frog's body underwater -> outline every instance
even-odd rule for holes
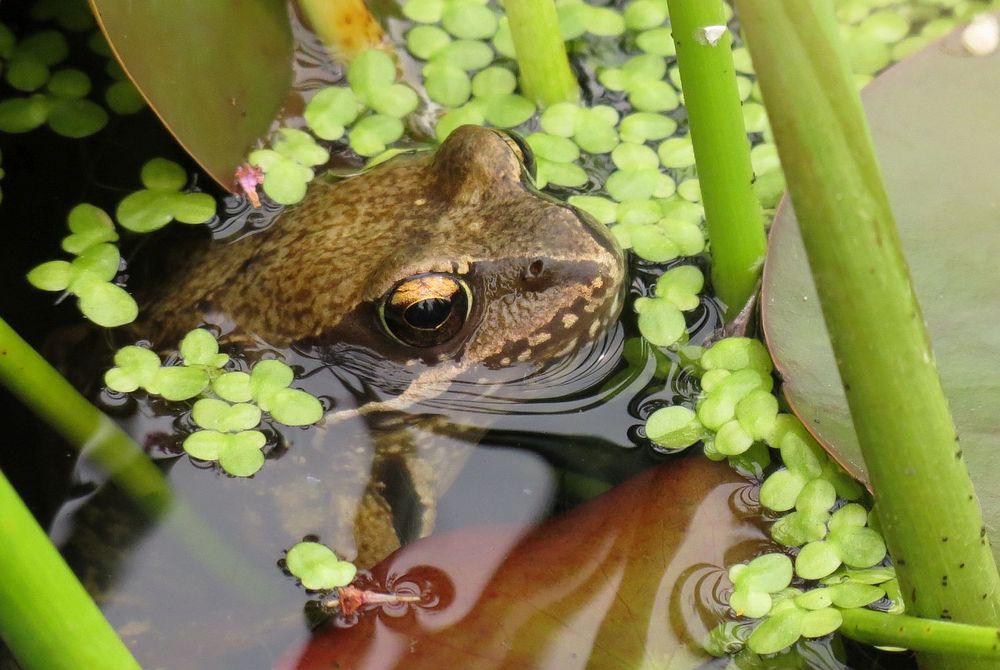
[[[335,375],[338,362],[359,355],[371,364],[350,370],[364,391],[353,408],[338,399],[320,427],[293,431],[289,450],[248,481],[221,478],[222,489],[258,485],[250,513],[269,504],[284,530],[285,548],[313,534],[362,567],[372,565],[405,541],[431,531],[436,500],[450,483],[469,448],[482,434],[483,426],[458,425],[440,411],[450,386],[461,384],[464,394],[483,392],[578,350],[615,322],[624,297],[624,256],[608,231],[569,206],[541,196],[529,184],[526,150],[512,135],[468,125],[454,131],[435,153],[404,154],[352,178],[332,183],[316,180],[302,204],[285,212],[271,227],[229,245],[212,245],[194,256],[169,291],[144,306],[140,334],[164,349],[175,345],[187,330],[205,323],[220,329],[224,340],[247,343],[258,350],[318,360]],[[297,485],[261,494],[273,484],[272,471],[299,467]],[[351,416],[363,418],[360,436],[341,429]],[[323,395],[315,374],[295,383]],[[320,466],[340,472],[333,478],[315,470]],[[409,482],[399,483],[399,471],[407,473]],[[240,529],[243,540],[254,530]]]

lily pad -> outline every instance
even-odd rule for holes
[[[694,455],[646,472],[568,513],[532,529],[512,526],[468,529],[426,538],[396,552],[352,585],[365,590],[421,593],[421,602],[404,611],[396,607],[363,607],[354,626],[329,626],[300,649],[292,650],[277,667],[289,669],[404,667],[413,669],[451,667],[473,670],[489,668],[603,668],[660,667],[680,670],[701,666],[707,659],[700,647],[701,637],[724,617],[728,608],[720,602],[721,591],[729,586],[724,566],[767,551],[765,536],[746,504],[749,485],[726,466]]]
[[[233,174],[257,139],[265,134],[277,114],[292,81],[292,41],[286,3],[281,0],[173,0],[169,2],[133,2],[129,0],[90,0],[91,6],[108,41],[126,73],[180,143],[205,170],[226,189],[234,189]]]
[[[932,339],[937,364],[971,475],[981,501],[995,554],[1000,550],[1000,412],[1000,328],[1000,296],[992,269],[1000,255],[1000,229],[997,225],[996,175],[1000,173],[1000,117],[995,112],[995,102],[1000,92],[1000,53],[977,58],[963,51],[956,32],[891,69],[865,90],[863,97],[879,159],[920,304]],[[784,390],[793,411],[840,463],[864,481],[866,473],[793,211],[787,203],[781,207],[773,227],[763,286],[763,327],[769,347],[784,381]],[[871,344],[892,356],[891,333],[881,342]]]

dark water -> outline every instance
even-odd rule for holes
[[[303,537],[288,537],[287,525],[329,528],[330,493],[364,485],[330,473],[330,453],[369,442],[368,427],[361,421],[343,422],[317,438],[317,430],[284,429],[272,441],[264,469],[251,480],[230,478],[183,455],[174,434],[192,427],[182,408],[162,403],[93,394],[161,465],[181,503],[153,523],[107,485],[101,475],[33,421],[1,390],[7,433],[0,450],[0,466],[70,557],[85,583],[97,592],[103,609],[146,667],[268,668],[303,639],[321,618],[310,597],[277,565],[283,551]],[[638,340],[630,300],[647,293],[666,268],[633,261],[628,301],[619,325],[581,354],[520,382],[514,379],[486,397],[459,383],[426,411],[444,411],[454,424],[475,424],[483,435],[439,504],[436,533],[501,524],[531,524],[567,510],[646,469],[677,457],[657,450],[642,434],[643,420],[658,407],[678,403],[694,406],[698,384],[679,366],[659,358]],[[56,257],[68,210],[80,201],[92,202],[110,211],[137,183],[138,167],[152,156],[166,156],[195,169],[147,110],[133,117],[112,117],[108,128],[89,140],[66,140],[43,129],[21,136],[0,135],[5,174],[0,219],[7,237],[0,253],[0,314],[34,344],[58,358],[64,328],[80,321],[72,299],[53,305],[52,296],[29,288],[23,276],[35,264]],[[362,381],[372,374],[364,357],[328,361],[301,350],[292,362],[300,368],[300,386],[317,394],[331,407],[352,406],[372,392]],[[769,662],[766,667],[859,668],[879,667],[868,649],[820,640]],[[192,227],[176,226],[147,240],[125,240],[130,287],[162,277],[169,264],[155,258],[154,250],[176,240],[209,235]],[[211,233],[232,240],[271,223],[274,211],[254,212],[230,198]],[[708,297],[688,316],[693,344],[702,340],[719,325],[719,306]],[[90,359],[74,367],[78,383],[93,382],[94,363],[106,362],[113,348],[107,338],[97,337]],[[602,95],[583,61],[580,70],[592,95]],[[0,18],[16,28],[17,15],[5,5]],[[598,178],[609,166],[599,160],[588,166]],[[207,178],[198,176],[198,185],[221,196]],[[273,503],[289,490],[292,507]],[[81,63],[95,72],[103,60]],[[705,666],[726,668],[726,658]],[[318,539],[333,543],[332,531]]]

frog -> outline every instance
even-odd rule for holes
[[[624,253],[606,227],[579,210],[534,188],[531,149],[514,133],[471,125],[457,128],[433,151],[406,152],[348,179],[313,181],[302,204],[287,208],[272,225],[230,243],[210,244],[187,256],[168,289],[143,301],[133,335],[166,352],[194,327],[212,328],[224,347],[239,347],[331,374],[349,368],[365,393],[337,398],[318,426],[282,433],[284,456],[268,460],[250,483],[219,476],[218,488],[237,491],[239,537],[249,544],[273,532],[271,518],[276,519],[286,547],[306,537],[318,537],[360,568],[371,567],[406,542],[433,532],[436,504],[486,429],[484,422],[456,420],[448,398],[458,385],[461,397],[490,393],[589,346],[616,322],[626,294]],[[78,515],[78,555],[102,544],[123,547],[133,540],[87,537],[86,513]],[[171,465],[171,479],[205,477],[205,464],[183,456]],[[322,373],[308,378],[310,392],[324,395]],[[94,573],[105,577],[114,571],[103,565]]]

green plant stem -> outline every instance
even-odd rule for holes
[[[704,33],[707,26],[726,26],[722,0],[668,0],[669,11],[705,213],[707,230],[711,245],[713,288],[726,305],[728,320],[737,315],[756,289],[766,249],[766,241],[762,209],[753,189],[753,174],[750,157],[750,145],[747,137],[731,51],[732,36],[728,28],[714,44]]]
[[[4,321],[0,318],[0,382],[51,427],[100,466],[150,514],[158,514],[166,508],[171,498],[170,491],[160,472],[126,433],[88,401]]]
[[[968,475],[904,258],[857,92],[838,43],[838,29],[828,0],[737,0],[737,7],[764,96],[864,459],[869,468],[883,533],[895,562],[907,611],[923,618],[943,618],[986,626],[1000,626],[1000,580],[985,533],[980,507]],[[961,660],[924,654],[920,660],[924,668],[998,667],[995,661]]]
[[[0,559],[0,633],[22,666],[28,670],[76,670],[80,668],[105,668],[112,670],[140,667],[68,567],[4,475],[0,474]]]
[[[903,615],[888,614],[863,608],[853,608],[840,611],[844,620],[839,630],[843,635],[862,642],[875,645],[901,647],[920,652],[1000,659],[1000,629]]]
[[[543,107],[562,102],[576,102],[579,97],[579,87],[570,67],[564,43],[561,36],[554,0],[508,0],[504,4],[510,27],[520,74],[521,89],[525,95]]]

